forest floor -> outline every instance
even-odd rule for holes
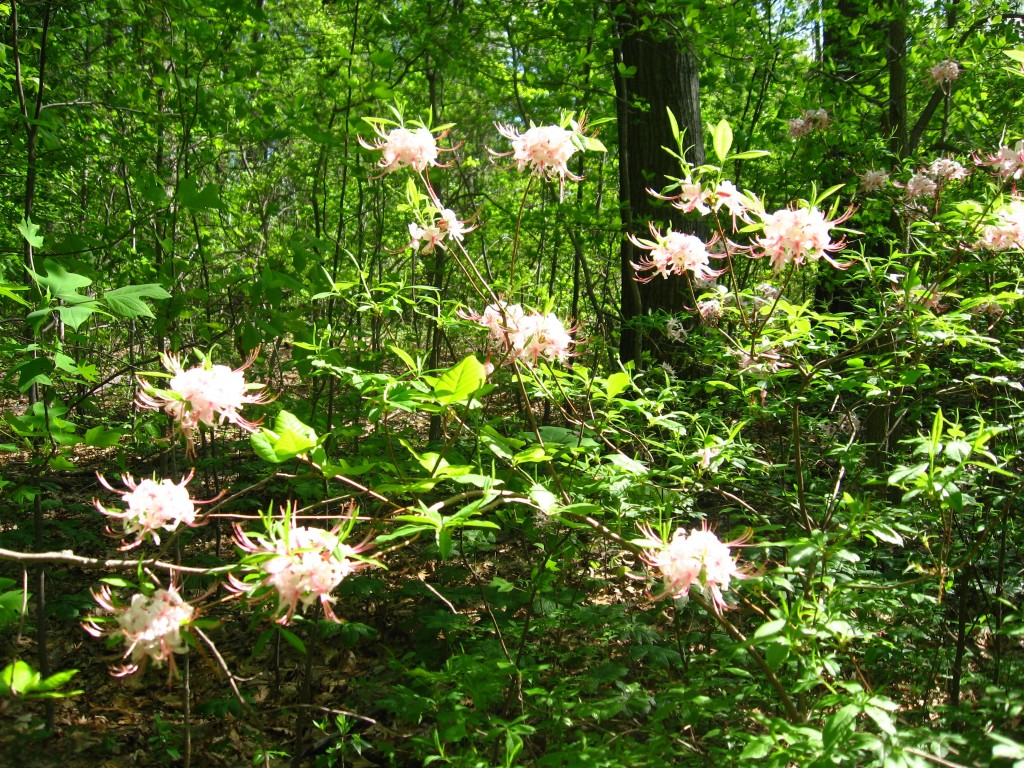
[[[407,681],[393,661],[414,647],[422,658],[424,642],[435,645],[437,659],[446,655],[443,632],[424,633],[416,614],[424,600],[445,608],[434,584],[443,581],[444,589],[473,590],[473,578],[453,567],[440,576],[415,547],[389,551],[386,571],[373,570],[378,596],[353,593],[340,596],[335,609],[342,619],[370,629],[374,639],[356,643],[327,632],[332,625],[321,623],[323,637],[308,643],[311,690],[303,691],[307,659],[280,633],[258,648],[256,638],[273,626],[265,617],[248,625],[253,613],[238,611],[236,602],[218,604],[213,582],[185,582],[186,598],[214,604],[201,615],[211,625],[205,630],[251,706],[243,708],[233,693],[219,659],[201,642],[189,653],[188,682],[191,692],[190,730],[192,765],[231,768],[253,765],[286,765],[297,751],[307,752],[306,766],[339,739],[335,720],[340,715],[351,727],[348,738],[362,747],[337,765],[422,765],[422,757],[403,759],[403,743],[416,736],[429,740],[427,726],[395,725],[395,719],[379,707],[381,698]],[[123,662],[124,644],[119,638],[108,643],[86,634],[81,622],[98,611],[91,592],[109,572],[58,565],[48,569],[50,670],[78,669],[67,689],[81,689],[82,694],[53,700],[55,732],[45,732],[44,702],[0,696],[0,765],[21,768],[117,768],[181,765],[185,750],[184,664],[179,659],[177,676],[170,680],[165,669],[148,668],[128,677],[114,677],[110,671]],[[78,455],[75,472],[57,473],[45,496],[48,551],[72,550],[85,557],[131,559],[140,552],[120,552],[114,539],[104,533],[105,519],[95,511],[92,500],[111,496],[99,486],[95,472],[103,471],[114,485],[111,452],[91,451]],[[228,523],[220,522],[221,557],[217,558],[213,525],[198,529],[188,543],[188,561],[218,564],[233,557]],[[38,668],[30,596],[28,622],[0,635],[3,665],[18,657]],[[3,520],[0,539],[7,548],[32,551],[32,520]],[[28,466],[9,455],[1,470],[6,478],[27,477]],[[482,610],[462,602],[456,610],[465,625],[483,622]],[[509,550],[494,556],[514,571],[529,568],[522,555]],[[21,583],[34,577],[14,563],[2,563],[0,574]],[[293,637],[309,639],[314,627],[309,621],[292,626]],[[148,476],[154,467],[144,464],[132,473],[138,478]],[[252,500],[252,509],[266,508],[270,498]],[[192,496],[203,498],[198,474]],[[478,572],[475,578],[489,580],[493,574]],[[131,582],[135,572],[116,573]],[[388,756],[375,752],[386,743]]]

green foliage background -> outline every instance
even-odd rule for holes
[[[290,629],[269,628],[267,608],[210,607],[207,633],[233,646],[232,661],[278,679],[274,694],[293,717],[292,738],[282,739],[249,690],[197,700],[193,717],[224,718],[247,711],[251,752],[221,758],[315,764],[595,765],[712,764],[755,759],[766,765],[1020,765],[1022,646],[1020,251],[991,254],[973,246],[1013,187],[980,170],[942,189],[925,212],[910,208],[898,186],[872,196],[857,190],[859,172],[878,167],[901,183],[940,155],[973,160],[1024,137],[1020,70],[1021,14],[1016,4],[883,2],[592,3],[125,2],[3,4],[0,225],[0,479],[3,552],[68,550],[117,558],[86,498],[64,499],[60,489],[93,471],[173,474],[188,461],[162,415],[133,408],[136,374],[158,368],[158,353],[206,350],[235,366],[260,347],[256,376],[281,395],[250,445],[228,431],[204,437],[196,462],[206,497],[244,491],[225,511],[250,514],[290,502],[326,517],[351,496],[389,571],[363,570],[338,591],[339,626],[309,616]],[[702,324],[680,305],[685,338],[670,337],[662,314],[642,317],[647,367],[619,366],[621,232],[614,77],[634,77],[616,57],[626,17],[698,56],[704,125],[731,124],[731,155],[764,148],[766,158],[717,157],[720,173],[776,209],[836,186],[825,205],[854,206],[845,273],[818,267],[774,276],[764,260],[737,260],[720,324]],[[14,638],[34,630],[37,657],[4,645],[3,691],[23,700],[66,693],[71,673],[47,668],[48,633],[65,631],[93,608],[81,573],[55,571],[25,588],[13,563],[0,588],[0,627]],[[464,249],[419,253],[406,247],[419,188],[413,174],[379,175],[368,116],[452,126],[442,145],[456,149],[429,178],[440,200],[478,225]],[[663,533],[709,525],[724,540],[752,534],[737,554],[749,578],[735,581],[722,617],[701,598],[659,601],[636,544],[641,524]],[[573,365],[484,369],[484,334],[463,314],[491,303],[467,278],[469,262],[508,300],[555,313],[579,329]],[[567,113],[588,114],[608,151],[577,154],[567,193],[514,172],[496,125],[552,124]],[[200,568],[224,564],[226,525],[175,534],[173,553]],[[331,674],[338,648],[360,661],[341,703],[314,682]],[[786,121],[823,107],[830,128],[794,141]],[[191,747],[161,720],[153,730],[171,761],[190,761]],[[960,78],[940,88],[927,71],[945,58],[960,62]],[[278,681],[289,653],[305,684],[289,698]],[[218,583],[212,576],[187,577],[184,588],[197,598]],[[153,575],[131,567],[122,576],[152,586]],[[778,302],[763,300],[765,280],[784,290]],[[230,635],[242,615],[246,641]],[[676,180],[651,177],[655,191]]]

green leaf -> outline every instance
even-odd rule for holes
[[[433,395],[441,405],[450,405],[454,403],[467,402],[486,384],[486,372],[482,363],[475,356],[470,355],[458,364],[445,372],[441,375],[434,386]]]
[[[281,634],[282,638],[296,649],[304,656],[307,652],[306,647],[302,640],[294,633],[280,626],[278,630]]]
[[[217,184],[209,183],[200,189],[197,181],[190,177],[181,181],[177,191],[177,198],[183,206],[195,211],[200,211],[210,209],[222,209],[223,205],[220,199],[220,189]]]
[[[166,300],[172,297],[160,284],[142,284],[140,285],[131,285],[107,291],[103,297],[107,305],[114,314],[127,318],[148,317],[155,317],[150,308],[142,299]]]
[[[120,588],[130,588],[135,586],[130,582],[120,577],[103,577],[99,579],[103,583]]]
[[[1024,761],[1024,745],[998,734],[992,733],[988,734],[989,738],[996,742],[992,749],[992,754],[993,758],[997,758]],[[1016,763],[1015,768],[1021,764]],[[1024,61],[1024,55],[1021,60]]]
[[[788,559],[789,565],[794,566],[798,566],[810,560],[819,554],[819,548],[813,543],[802,542],[796,544],[790,548]]]
[[[630,386],[631,380],[628,373],[622,371],[618,371],[608,376],[605,386],[605,391],[609,400],[613,399]]]
[[[619,453],[608,455],[607,459],[609,463],[623,470],[624,472],[635,475],[642,475],[646,474],[650,471],[647,466],[641,462]]]
[[[902,466],[892,473],[888,479],[888,485],[899,486],[908,480],[912,480],[926,473],[929,467],[929,463],[921,463],[911,467]]]
[[[76,330],[96,311],[100,308],[96,301],[88,301],[85,303],[78,304],[74,306],[58,306],[56,309],[64,324]]]
[[[966,460],[970,455],[972,451],[972,445],[966,441],[958,440],[953,440],[946,445],[944,451],[946,456],[953,461],[960,463]]]
[[[713,146],[716,156],[720,162],[724,162],[727,158],[733,142],[733,132],[728,122],[723,119],[718,124],[714,130],[713,137]]]
[[[279,437],[265,428],[250,435],[250,444],[257,455],[266,462],[274,464],[280,463],[284,460],[278,458],[274,447],[274,445]]]
[[[885,524],[875,523],[870,526],[869,530],[875,537],[882,541],[898,546],[903,546],[904,542],[902,536],[891,527]]]
[[[42,691],[54,691],[62,687],[79,673],[77,669],[69,669],[60,671],[51,675],[46,678],[38,685],[37,690]]]
[[[18,660],[0,670],[0,694],[23,695],[32,691],[39,679],[39,675],[25,662]]]
[[[314,430],[288,411],[282,410],[276,417],[273,431],[265,428],[250,436],[250,444],[259,457],[270,463],[278,464],[308,452],[319,444],[319,439]]]
[[[408,353],[394,345],[389,345],[389,349],[401,359],[406,365],[410,372],[417,372],[419,369],[414,360]]]
[[[531,500],[540,510],[546,514],[550,514],[555,510],[558,505],[559,501],[556,495],[541,485],[534,483],[529,490],[529,496]]]
[[[54,384],[48,375],[54,370],[54,362],[46,357],[37,357],[28,359],[12,369],[19,372],[19,380],[18,387],[20,392],[24,393],[34,385],[50,386]]]
[[[120,439],[124,434],[124,431],[113,429],[109,430],[101,426],[96,426],[86,431],[84,438],[84,444],[88,446],[103,448],[113,447],[119,443]]]
[[[872,719],[878,728],[883,732],[890,736],[896,736],[896,727],[889,713],[877,706],[873,706],[869,703],[864,710],[865,714]]]
[[[730,157],[731,160],[742,160],[755,159],[767,156],[770,156],[770,152],[763,150],[750,150],[737,153]]]
[[[39,226],[35,224],[28,218],[23,218],[21,222],[17,225],[18,230],[29,244],[34,248],[42,248],[44,242],[44,238],[38,235]]]
[[[757,628],[754,634],[754,639],[762,639],[772,637],[781,633],[785,627],[787,623],[786,619],[778,619],[766,623]]]
[[[740,755],[740,761],[749,759],[756,760],[765,757],[770,754],[775,744],[774,739],[768,736],[758,736],[748,743]]]
[[[26,604],[27,599],[22,590],[12,590],[0,593],[0,627],[12,623],[17,620],[22,616],[22,609]]]
[[[849,737],[855,729],[856,719],[860,711],[858,706],[851,704],[841,708],[832,715],[826,723],[822,733],[823,748],[827,753],[842,740]]]
[[[297,436],[310,443],[310,447],[316,444],[318,440],[315,430],[311,427],[307,425],[292,413],[286,410],[280,411],[275,420],[275,430],[281,433],[289,432]]]
[[[667,113],[671,131],[673,136],[676,140],[679,144],[680,136],[680,131],[676,117],[670,108],[667,108]]]
[[[48,257],[44,262],[45,277],[31,271],[31,273],[36,282],[48,290],[56,297],[76,303],[89,300],[77,293],[79,289],[91,285],[92,280],[82,275],[67,272],[63,266]]]
[[[437,533],[437,542],[440,555],[442,560],[447,560],[451,553],[453,545],[451,531],[446,528],[442,528]]]
[[[30,306],[30,304],[15,293],[17,291],[23,291],[28,289],[23,286],[19,286],[9,283],[0,283],[0,296],[8,298],[24,306]]]

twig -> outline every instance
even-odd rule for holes
[[[236,568],[235,564],[213,568],[204,568],[183,566],[170,562],[155,559],[133,560],[124,560],[93,558],[76,555],[69,550],[54,552],[22,552],[0,548],[0,560],[7,560],[19,562],[50,563],[70,564],[98,570],[113,569],[135,570],[141,566],[152,567],[166,571],[206,575],[212,575],[231,572]]]

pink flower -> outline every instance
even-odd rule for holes
[[[926,172],[929,176],[939,182],[953,180],[961,180],[966,178],[968,173],[964,166],[958,162],[947,158],[938,158],[931,163]]]
[[[114,671],[117,676],[132,674],[151,660],[158,668],[167,660],[170,664],[170,674],[174,671],[174,653],[187,653],[187,645],[182,636],[182,627],[191,621],[194,613],[193,607],[184,601],[174,586],[154,591],[151,595],[135,594],[128,607],[118,606],[113,600],[108,587],[104,585],[99,592],[92,594],[100,607],[111,613],[117,614],[118,629],[110,634],[122,636],[128,648],[125,654],[131,662]],[[96,620],[90,620],[82,626],[92,635],[98,637],[105,633]]]
[[[335,599],[330,593],[347,577],[367,563],[355,557],[368,546],[353,547],[344,543],[338,533],[340,527],[330,531],[319,528],[287,525],[273,531],[269,537],[258,536],[255,543],[239,527],[235,526],[236,545],[243,551],[255,555],[262,581],[255,585],[229,577],[231,588],[237,592],[250,593],[267,586],[277,595],[277,623],[288,624],[300,602],[304,610],[319,599],[327,619],[338,621],[331,607]]]
[[[720,449],[712,446],[705,446],[696,453],[700,458],[700,464],[701,468],[708,468],[715,457],[720,453]]]
[[[410,223],[408,226],[411,240],[407,247],[415,249],[420,249],[422,243],[424,243],[421,250],[422,254],[431,252],[443,242],[444,234],[436,224],[431,224],[423,227],[416,223]]]
[[[696,236],[671,230],[664,235],[652,224],[648,224],[654,240],[647,240],[629,234],[628,239],[638,249],[650,251],[649,257],[631,265],[639,272],[645,270],[653,270],[653,274],[643,278],[638,276],[638,282],[647,282],[659,275],[667,279],[671,274],[682,275],[689,271],[696,279],[715,278],[725,270],[712,270],[709,265],[710,255],[704,242]]]
[[[178,484],[166,479],[159,481],[145,479],[137,484],[130,474],[122,475],[122,481],[129,491],[119,491],[111,486],[101,474],[97,475],[102,486],[115,493],[119,493],[127,507],[124,512],[109,511],[96,499],[93,504],[100,513],[122,521],[125,535],[135,535],[135,540],[124,545],[121,549],[130,549],[140,545],[149,534],[157,545],[161,542],[157,530],[175,531],[179,525],[194,526],[197,512],[196,504],[210,502],[193,502],[185,486],[194,477],[194,470]]]
[[[959,77],[960,69],[957,63],[951,60],[945,60],[929,68],[929,74],[933,82],[939,86],[943,86]]]
[[[1024,249],[1024,199],[1014,196],[1006,206],[995,212],[996,223],[985,227],[980,243],[981,247],[995,251],[1018,250]]]
[[[793,118],[788,120],[788,128],[790,135],[794,138],[800,138],[810,133],[810,126],[801,118]]]
[[[782,368],[788,368],[792,365],[783,361],[780,354],[770,347],[763,347],[751,355],[748,350],[740,349],[732,350],[737,357],[740,372],[762,378],[778,372]]]
[[[477,314],[471,311],[465,312],[460,312],[460,316],[473,321],[489,329],[489,338],[500,343],[504,343],[507,337],[518,334],[519,323],[526,314],[521,305],[517,304],[508,304],[502,300],[497,303],[488,305],[482,314]]]
[[[805,122],[813,126],[814,130],[823,130],[827,128],[831,121],[826,110],[822,108],[812,110],[805,110],[803,115]]]
[[[419,249],[421,253],[428,253],[433,251],[435,247],[445,248],[444,240],[447,239],[462,242],[465,234],[471,231],[476,227],[467,227],[465,221],[459,220],[457,216],[452,210],[445,208],[438,211],[438,218],[423,227],[414,222],[408,225],[411,240],[408,247]],[[424,243],[421,249],[420,243]]]
[[[714,609],[719,612],[728,608],[723,593],[728,590],[732,579],[744,577],[730,551],[730,546],[735,546],[742,542],[722,543],[712,531],[705,527],[687,532],[683,529],[677,529],[669,542],[665,542],[649,528],[640,528],[646,537],[639,543],[653,550],[645,554],[644,560],[647,564],[660,570],[665,589],[658,597],[672,596],[676,599],[686,599],[692,586],[702,590],[709,595]]]
[[[528,169],[535,175],[550,178],[558,177],[563,180],[567,177],[578,182],[579,178],[575,176],[567,169],[567,162],[579,148],[573,141],[575,132],[558,126],[533,126],[523,133],[511,125],[497,125],[499,133],[513,144],[513,159],[517,164],[519,172]]]
[[[814,132],[826,130],[831,121],[826,110],[820,108],[813,110],[804,110],[802,117],[790,119],[788,122],[789,131],[792,137],[796,138],[800,138]]]
[[[700,183],[691,181],[681,181],[679,194],[674,196],[664,196],[651,189],[646,192],[659,199],[670,201],[672,206],[686,213],[696,211],[702,215],[708,214],[712,210],[704,203],[710,191],[703,189]]]
[[[551,362],[557,360],[566,363],[570,355],[570,346],[575,342],[556,315],[549,313],[544,315],[533,313],[523,317],[519,322],[516,334],[512,338],[512,346],[519,359],[530,365],[536,365],[542,358]]]
[[[823,258],[836,268],[845,268],[849,264],[841,265],[828,254],[845,249],[845,237],[835,242],[831,240],[830,229],[846,220],[853,213],[851,209],[830,222],[818,208],[809,208],[783,209],[771,214],[759,213],[763,227],[762,234],[756,237],[750,251],[754,257],[768,256],[775,271],[779,271],[789,263],[800,266],[807,261],[816,261]]]
[[[680,343],[686,338],[687,332],[682,323],[678,318],[673,317],[669,317],[666,322],[665,333],[669,340]]]
[[[250,421],[241,416],[240,410],[244,404],[263,404],[273,400],[261,385],[250,385],[245,382],[243,371],[250,366],[255,358],[256,351],[239,369],[233,370],[223,365],[215,365],[207,358],[203,365],[184,370],[178,358],[171,354],[161,355],[165,369],[173,374],[166,389],[158,389],[139,378],[142,389],[135,400],[141,408],[158,410],[162,409],[176,420],[178,427],[186,436],[189,452],[194,450],[194,432],[199,425],[212,426],[225,423],[231,423],[246,431],[255,432],[260,421]],[[248,392],[258,390],[254,395]]]
[[[559,179],[560,199],[564,194],[565,180],[581,181],[582,177],[575,175],[569,171],[567,163],[574,153],[584,148],[588,142],[592,146],[599,143],[583,134],[585,119],[581,119],[580,123],[569,121],[570,129],[555,125],[543,126],[531,126],[525,133],[510,125],[495,124],[499,133],[513,144],[512,153],[499,153],[491,151],[493,155],[500,156],[512,154],[519,171],[530,170],[531,174],[548,179]]]
[[[1016,142],[1013,148],[1001,145],[995,154],[986,156],[986,159],[976,161],[981,165],[989,165],[996,174],[1003,180],[1011,178],[1020,179],[1024,170],[1024,140]]]
[[[924,173],[915,173],[907,183],[905,189],[905,193],[908,198],[913,199],[921,197],[930,197],[936,194],[938,188],[937,183]]]
[[[520,305],[500,302],[488,306],[482,314],[471,312],[460,312],[461,316],[489,329],[489,338],[503,345],[516,358],[531,366],[542,360],[566,362],[571,355],[570,348],[575,342],[560,320],[554,314],[526,313]]]
[[[710,212],[710,208],[703,203],[707,196],[707,191],[703,190],[700,183],[682,183],[679,196],[675,202],[673,202],[673,206],[685,212],[691,212],[695,210],[704,215]]]
[[[862,191],[867,192],[872,192],[884,189],[888,181],[888,173],[878,170],[871,169],[860,175],[860,186]]]
[[[724,308],[721,300],[716,298],[698,301],[697,309],[703,320],[707,325],[717,326],[722,316]]]
[[[730,180],[721,180],[714,191],[709,197],[712,202],[712,206],[716,211],[725,206],[734,220],[738,217],[748,222],[747,212],[749,207],[747,198],[741,193]]]
[[[438,166],[439,151],[436,139],[432,132],[426,127],[421,127],[411,130],[404,127],[399,127],[386,132],[375,122],[373,126],[378,137],[373,144],[369,144],[360,137],[359,141],[365,148],[382,152],[381,158],[378,162],[384,173],[389,173],[404,167],[409,167],[418,172],[422,172],[429,166]]]

